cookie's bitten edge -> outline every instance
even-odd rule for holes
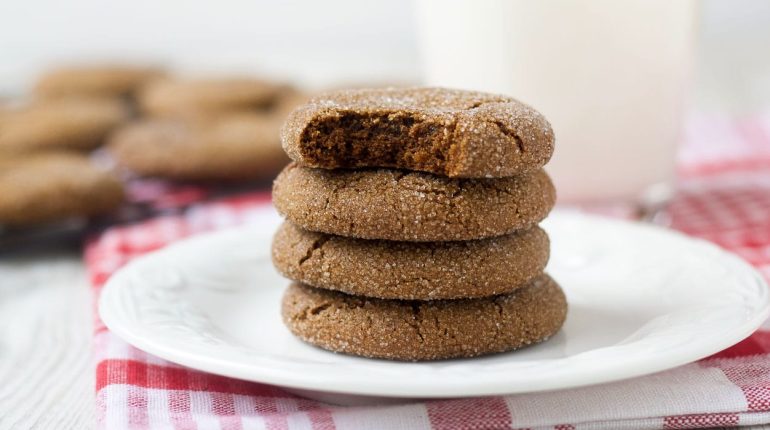
[[[552,126],[540,112],[527,104],[506,96],[498,96],[503,100],[484,102],[469,110],[457,110],[452,113],[454,120],[453,125],[446,126],[447,132],[451,132],[450,155],[444,172],[427,172],[457,178],[482,178],[507,177],[536,170],[546,164],[553,154],[555,138]],[[338,118],[348,111],[355,111],[355,107],[345,107],[331,102],[340,91],[319,95],[291,112],[281,128],[281,143],[289,158],[307,167],[332,168],[314,162],[302,153],[302,137],[305,130],[317,118]],[[372,111],[392,112],[399,111],[396,107]],[[488,93],[478,93],[483,96],[496,96]],[[368,167],[393,167],[372,165]],[[409,91],[409,87],[397,91]],[[414,107],[417,114],[420,107]],[[499,142],[490,146],[489,142]],[[444,88],[432,88],[440,91]]]

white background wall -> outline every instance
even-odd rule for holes
[[[147,61],[195,72],[228,71],[261,72],[314,84],[325,84],[342,80],[375,80],[394,77],[415,78],[418,64],[410,0],[361,1],[341,0],[291,0],[287,1],[247,0],[200,1],[196,0],[128,0],[120,1],[98,0],[0,0],[0,89],[11,92],[26,84],[44,65],[65,61],[92,60]]]
[[[701,12],[700,41],[698,52],[697,85],[697,100],[702,109],[729,109],[735,111],[742,111],[760,108],[770,108],[770,0],[701,0]]]
[[[188,72],[236,71],[257,72],[297,81],[314,87],[352,81],[363,82],[418,81],[421,75],[412,0],[286,0],[208,0],[68,0],[0,0],[0,93],[13,94],[21,92],[45,65],[67,62],[105,60],[153,62]],[[703,109],[747,110],[770,103],[770,0],[702,0],[697,95],[696,100]]]

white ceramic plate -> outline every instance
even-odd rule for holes
[[[479,358],[420,363],[405,363],[359,358],[331,353],[309,346],[294,338],[282,324],[279,311],[281,294],[288,282],[280,277],[271,266],[269,252],[271,237],[280,220],[270,209],[253,225],[195,237],[136,260],[110,278],[100,298],[100,317],[113,332],[135,346],[170,361],[212,373],[312,392],[319,392],[391,397],[460,397],[541,391],[601,383],[652,373],[690,362],[724,349],[748,336],[769,316],[770,302],[767,285],[753,268],[736,257],[708,243],[654,227],[571,213],[554,212],[544,224],[552,239],[552,256],[548,269],[565,290],[571,308],[564,328],[548,342],[518,351]]]

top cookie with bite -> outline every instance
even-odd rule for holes
[[[508,177],[540,169],[550,158],[554,148],[554,134],[548,121],[533,108],[510,97],[485,93],[441,88],[388,88],[350,90],[327,93],[316,97],[292,112],[283,127],[281,136],[283,147],[291,158],[304,166],[330,169],[339,168],[384,167],[421,171],[451,177],[480,178]]]

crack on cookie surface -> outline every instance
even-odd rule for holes
[[[519,153],[524,153],[525,151],[523,142],[520,136],[516,133],[505,126],[502,121],[492,121],[492,123],[499,129],[501,133],[507,136],[512,139],[515,143]]]
[[[323,245],[332,237],[328,236],[320,235],[308,248],[305,255],[298,261],[298,265],[301,266],[308,260],[310,259],[317,250],[322,250]]]
[[[332,306],[332,304],[330,303],[325,303],[318,306],[308,309],[308,314],[313,315],[317,315],[321,313],[325,310]]]
[[[425,340],[424,336],[421,329],[422,320],[421,315],[421,304],[417,302],[410,303],[412,310],[412,321],[407,321],[408,324],[414,328],[416,333],[420,340],[420,342],[424,342]]]

